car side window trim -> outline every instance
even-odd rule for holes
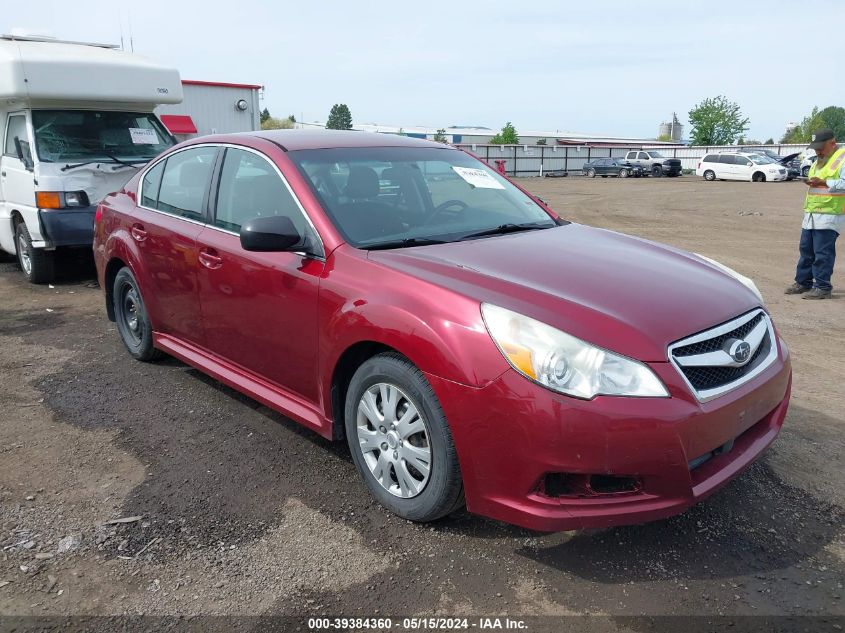
[[[281,180],[311,230],[313,236],[316,240],[316,253],[297,252],[297,254],[310,256],[321,260],[325,260],[325,249],[323,241],[313,222],[288,182],[274,161],[262,152],[246,146],[231,144],[219,145],[221,150],[218,157],[211,183],[211,190],[213,194],[210,198],[208,207],[209,213],[207,228],[239,237],[239,233],[214,225],[216,216],[222,170],[225,158],[225,150],[230,148],[248,152],[256,155],[266,161]]]
[[[146,165],[140,174],[136,202],[136,206],[145,210],[165,215],[174,218],[207,227],[209,220],[208,206],[209,196],[209,189],[220,159],[221,145],[210,143],[202,143],[181,148],[166,155]],[[212,177],[203,194],[203,201],[201,205],[202,213],[202,220],[197,220],[159,209],[142,205],[144,181],[148,173],[163,163],[163,173],[156,192],[156,203],[158,205],[164,173],[167,168],[167,163],[171,157],[183,152],[210,146],[217,150],[212,168]]]

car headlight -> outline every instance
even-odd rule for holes
[[[541,322],[504,308],[485,303],[481,305],[482,316],[491,337],[511,366],[524,376],[552,390],[578,398],[589,399],[599,395],[647,397],[668,397],[668,391],[651,369],[644,364],[595,346]]]
[[[763,297],[753,280],[718,262],[712,259],[697,253],[693,253],[698,257],[715,266],[741,283],[751,290],[757,297],[762,305],[764,301]]]

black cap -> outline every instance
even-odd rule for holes
[[[817,150],[823,147],[827,141],[834,139],[834,134],[832,130],[824,128],[826,129],[821,129],[812,134],[811,140],[809,147],[815,150]]]

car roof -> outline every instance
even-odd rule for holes
[[[248,136],[262,138],[281,146],[288,151],[315,149],[360,147],[425,147],[447,149],[454,149],[449,146],[438,142],[394,134],[353,131],[355,130],[296,129],[292,130],[271,130],[237,134],[232,136]]]

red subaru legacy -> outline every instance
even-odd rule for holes
[[[469,511],[529,528],[551,531],[642,522],[674,515],[707,496],[756,460],[778,434],[787,410],[791,384],[790,358],[751,280],[704,257],[629,236],[564,221],[539,201],[466,152],[435,143],[398,136],[345,132],[279,131],[198,138],[178,145],[151,162],[120,191],[107,197],[97,209],[94,252],[108,312],[131,356],[146,362],[168,353],[329,438],[346,441],[364,484],[379,502],[407,520],[432,521],[466,505]]]

